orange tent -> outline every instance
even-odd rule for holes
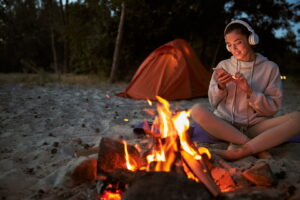
[[[207,96],[208,87],[211,75],[205,68],[201,62],[200,62],[191,46],[183,39],[176,39],[161,46],[155,50],[145,59],[136,72],[125,91],[125,92],[118,94],[118,96],[126,97],[136,99],[145,99],[156,100],[155,96],[159,96],[168,100],[175,100],[186,99],[203,96]]]

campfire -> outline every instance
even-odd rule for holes
[[[104,136],[97,147],[77,152],[79,156],[85,156],[98,153],[98,159],[94,158],[90,158],[82,162],[76,167],[72,173],[72,177],[76,185],[86,181],[96,181],[97,200],[144,200],[169,199],[176,200],[213,199],[224,198],[231,199],[233,195],[249,195],[243,193],[243,189],[252,185],[256,186],[269,188],[276,184],[276,179],[268,163],[262,161],[249,165],[242,170],[236,168],[215,154],[211,154],[209,150],[203,146],[205,143],[193,143],[189,136],[190,125],[189,122],[189,111],[173,111],[167,101],[157,96],[156,110],[151,109],[146,111],[154,117],[153,122],[145,122],[142,130],[146,137],[140,138],[138,144],[132,144],[126,141],[122,138],[113,139]],[[252,190],[251,199],[256,199],[257,191],[262,198],[266,194],[261,194],[262,191],[257,188]],[[273,195],[273,190],[269,193]]]
[[[129,145],[126,141],[121,139],[115,140],[107,138],[102,138],[99,145],[97,169],[97,173],[104,177],[100,193],[99,199],[104,200],[114,200],[123,199],[122,195],[133,188],[129,186],[137,179],[146,175],[149,176],[155,175],[169,177],[166,179],[173,179],[169,175],[175,175],[177,181],[178,176],[188,179],[187,183],[194,184],[198,187],[206,188],[209,194],[215,197],[219,195],[221,191],[214,181],[211,175],[211,155],[208,149],[204,147],[197,148],[190,140],[188,135],[189,123],[189,111],[173,112],[168,102],[162,98],[157,97],[157,114],[154,119],[150,129],[144,129],[151,142],[148,144],[149,148],[143,151],[138,145]],[[145,126],[151,126],[145,123]]]

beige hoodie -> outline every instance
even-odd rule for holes
[[[210,103],[215,110],[214,113],[227,121],[243,126],[251,126],[277,113],[281,106],[282,102],[282,85],[278,66],[274,62],[270,61],[265,57],[258,53],[256,53],[256,61],[248,62],[239,61],[233,56],[229,59],[221,61],[216,67],[225,69],[228,73],[233,74],[239,71],[247,79],[248,85],[252,88],[253,92],[249,99],[247,98],[247,94],[238,87],[233,81],[226,84],[226,88],[223,90],[219,88],[214,75],[212,77],[209,88],[208,93]]]

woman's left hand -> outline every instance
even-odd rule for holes
[[[245,78],[242,73],[237,72],[237,73],[233,75],[234,83],[235,81],[236,85],[246,93],[247,93],[247,96],[250,97],[252,93],[252,89],[249,86],[246,79]]]

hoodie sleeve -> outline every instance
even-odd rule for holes
[[[209,87],[208,92],[209,101],[211,105],[213,108],[217,108],[218,104],[226,97],[227,93],[226,87],[225,89],[219,89],[217,81],[215,77],[215,72],[213,72]],[[217,67],[218,68],[219,64]]]
[[[282,103],[282,83],[280,77],[279,69],[277,65],[275,64],[272,68],[270,72],[270,74],[266,74],[266,78],[267,77],[269,76],[269,80],[267,85],[263,92],[253,91],[253,92],[249,99],[249,105],[254,109],[258,116],[270,116],[276,114],[281,107]]]

